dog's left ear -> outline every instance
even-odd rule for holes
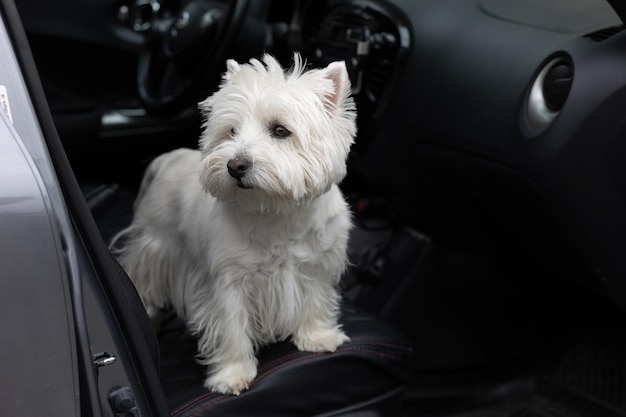
[[[234,75],[240,71],[241,67],[238,62],[232,59],[228,59],[226,62],[226,71],[223,76],[223,80],[225,81],[229,81],[232,77]]]
[[[351,92],[351,85],[346,66],[344,61],[336,61],[331,63],[325,68],[322,71],[323,76],[332,81],[334,87],[332,92],[326,96],[326,106],[329,111],[334,112],[335,109],[342,106],[350,94]]]

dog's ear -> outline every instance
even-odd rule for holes
[[[322,71],[324,77],[331,80],[333,84],[333,91],[326,96],[326,106],[332,113],[337,107],[341,107],[349,96],[351,92],[351,85],[346,66],[344,61],[336,61],[331,63],[325,68]]]
[[[232,76],[236,74],[240,71],[241,67],[238,62],[232,59],[228,59],[226,62],[226,67],[227,69],[223,77],[224,81],[229,81],[232,77]]]

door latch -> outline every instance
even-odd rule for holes
[[[96,366],[98,368],[110,365],[116,362],[116,358],[113,353],[107,352],[100,352],[102,353],[98,353],[93,356],[93,362]]]

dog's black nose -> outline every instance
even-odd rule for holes
[[[247,158],[241,157],[237,157],[228,161],[227,166],[228,171],[230,175],[234,178],[238,179],[242,178],[245,174],[250,168],[252,164]]]

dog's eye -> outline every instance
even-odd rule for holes
[[[291,133],[288,129],[281,125],[277,124],[271,127],[271,133],[273,137],[278,138],[283,138],[288,137]]]
[[[236,132],[235,128],[233,126],[230,130],[230,134],[231,136],[235,136]]]

